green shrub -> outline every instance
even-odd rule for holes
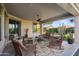
[[[54,33],[58,33],[58,29],[56,28],[52,28],[48,30],[47,31],[51,33],[51,32]]]
[[[73,34],[71,33],[72,34],[69,33],[64,35],[64,40],[67,41],[69,39],[73,39]]]

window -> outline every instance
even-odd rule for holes
[[[9,20],[9,34],[13,34],[18,33],[16,34],[20,35],[20,28],[21,30],[20,26],[21,28],[20,23],[21,22],[13,20]]]
[[[33,32],[38,32],[39,34],[40,30],[40,24],[38,23],[33,23]]]

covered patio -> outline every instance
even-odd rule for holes
[[[6,3],[4,4],[0,4],[0,23],[1,21],[0,28],[0,55],[3,56],[14,56],[18,55],[20,56],[24,54],[24,55],[25,56],[30,56],[30,55],[28,55],[32,52],[31,51],[35,53],[31,55],[32,56],[61,56],[73,56],[77,55],[77,56],[79,55],[78,51],[79,45],[79,39],[78,41],[79,35],[78,37],[79,31],[78,27],[79,23],[79,19],[78,21],[79,15],[78,17],[79,13],[78,4],[72,3],[74,4],[68,3],[70,4],[66,3],[61,4],[57,3],[45,3],[45,4],[43,3],[39,4],[41,3],[34,4],[36,3],[24,3],[26,4],[18,3],[20,4],[16,3],[14,3],[10,4]],[[66,29],[63,25],[60,27],[57,28],[61,30],[58,33],[58,34],[45,31],[44,28],[44,24],[52,22],[62,20],[67,19],[69,18],[74,18],[75,25],[74,34],[74,43],[72,44],[68,44],[68,42],[64,40],[63,36],[64,34],[64,29]],[[28,29],[28,38],[26,38],[24,37],[26,33],[26,29]],[[28,52],[25,55],[24,53],[26,52],[24,51]],[[21,50],[21,52],[19,51],[18,53],[18,50]],[[19,43],[15,43],[18,41]],[[26,46],[26,50],[25,50],[25,46]],[[29,41],[29,45],[28,43]],[[19,44],[19,48],[18,46]],[[16,34],[18,35],[15,35]],[[19,38],[19,41],[18,40]]]
[[[60,50],[56,48],[57,49],[51,48],[49,48],[44,45],[45,43],[46,42],[42,42],[42,43],[37,45],[37,51],[36,56],[73,56],[75,52],[73,54],[73,51],[77,51],[75,50],[79,48],[76,48],[79,46],[75,44],[73,44],[71,45],[64,41],[62,44],[63,45],[62,48],[64,49]],[[4,49],[2,54],[0,55],[3,56],[14,56],[15,54],[15,52],[12,44],[10,42]],[[42,46],[41,47],[41,45],[42,45]],[[71,51],[71,49],[72,49],[72,50]],[[78,56],[78,53],[77,54]],[[33,56],[33,55],[32,54],[32,56]],[[76,55],[75,54],[75,56],[76,56]]]

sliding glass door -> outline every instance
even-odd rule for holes
[[[21,34],[21,25],[20,21],[10,20],[9,21],[9,31],[10,37],[14,34],[16,33],[17,34],[20,36]]]

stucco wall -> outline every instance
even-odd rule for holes
[[[27,29],[29,29],[28,33],[28,37],[34,37],[39,35],[41,33],[34,33],[33,30],[33,21],[29,20],[22,20],[21,23],[21,36],[24,36],[25,34],[25,29],[29,28]]]
[[[24,36],[25,34],[25,29],[29,28],[27,29],[29,29],[28,34],[29,37],[32,37],[33,36],[32,29],[32,21],[26,20],[22,20],[21,23],[21,36]]]

